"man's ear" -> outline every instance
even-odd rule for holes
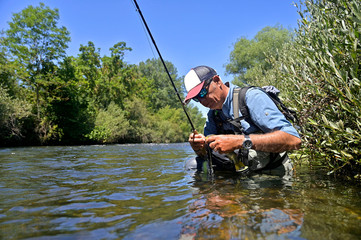
[[[217,75],[216,74],[213,78],[213,80],[217,85],[221,86],[222,85],[222,81],[220,77]]]
[[[220,75],[216,75],[213,77],[213,81],[217,83],[221,81],[220,77],[218,76]]]

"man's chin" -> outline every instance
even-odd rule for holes
[[[209,102],[211,103],[203,104],[202,103],[203,106],[212,110],[214,110],[218,109],[217,106],[218,105],[214,102]]]
[[[214,110],[218,109],[216,104],[209,104],[208,108],[212,110]]]
[[[207,104],[202,103],[203,106],[210,109],[213,109],[213,104],[211,103],[205,103]]]

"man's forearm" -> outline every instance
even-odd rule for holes
[[[299,149],[301,145],[301,139],[299,139],[299,138],[282,131],[275,131],[275,132],[264,134],[254,134],[250,135],[253,145],[253,149],[260,151],[277,153],[286,151]]]
[[[298,149],[300,147],[301,141],[299,138],[282,131],[274,131],[274,132],[263,134],[251,134],[250,137],[253,145],[252,149],[265,152],[271,152],[276,153],[285,151]],[[230,152],[236,149],[241,149],[243,144],[244,139],[244,135],[213,135],[207,139],[206,143],[208,143],[211,148],[221,153]]]

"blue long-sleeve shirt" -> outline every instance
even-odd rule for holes
[[[276,130],[280,130],[300,138],[298,132],[279,110],[275,104],[261,88],[251,88],[246,92],[245,101],[249,111],[250,117],[253,121],[240,120],[241,124],[246,134],[256,133],[259,132],[268,133]],[[229,92],[222,107],[222,111],[218,113],[223,120],[234,119],[233,108],[233,90],[236,86],[232,84],[229,84],[230,87]],[[213,112],[215,110],[210,110],[207,115],[207,119],[204,130],[204,135],[217,134],[217,130]],[[233,130],[234,126],[230,123],[226,122],[223,125],[224,130]],[[241,111],[238,116],[242,116]]]

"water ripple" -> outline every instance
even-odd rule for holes
[[[206,174],[195,175],[190,171],[184,171],[184,161],[194,157],[194,153],[187,143],[179,144],[140,144],[57,147],[36,147],[0,149],[0,239],[172,239],[303,239],[321,239],[325,236],[336,236],[340,239],[357,239],[361,234],[361,223],[360,188],[356,186],[346,186],[329,179],[321,178],[319,174],[300,170],[295,178],[287,181],[278,177],[261,175],[248,178],[237,177],[219,174],[214,181],[209,181]]]

